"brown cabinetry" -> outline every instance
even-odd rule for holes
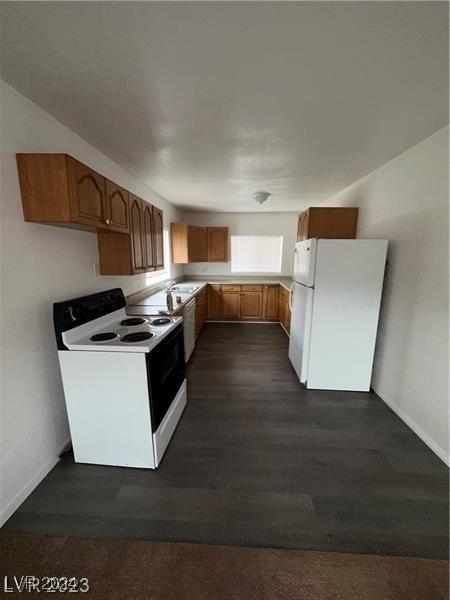
[[[106,218],[106,223],[110,230],[126,233],[129,233],[129,212],[128,208],[129,196],[128,191],[116,184],[108,180],[105,180],[105,201],[104,214]]]
[[[68,179],[69,193],[71,205],[72,218],[75,222],[95,227],[104,228],[108,226],[108,216],[106,208],[105,179],[100,175],[85,165],[69,157],[65,157],[68,170]]]
[[[145,272],[144,256],[144,234],[143,219],[142,200],[135,196],[130,196],[130,206],[131,246],[132,252],[131,256],[132,272],[136,273]]]
[[[195,314],[195,333],[196,339],[201,331],[203,327],[205,321],[207,317],[207,289],[205,286],[197,295],[195,299],[196,303]]]
[[[263,291],[243,291],[241,295],[241,320],[261,320],[263,315]]]
[[[128,192],[87,166],[65,154],[17,154],[17,161],[24,217],[29,222],[52,224],[89,230],[107,230],[127,233],[129,229],[128,220]]]
[[[351,239],[356,238],[358,211],[358,208],[352,207],[326,207],[322,208],[318,207],[312,207],[299,215],[298,220],[297,241],[302,241],[313,238],[346,239]]]
[[[221,315],[222,320],[239,320],[241,313],[241,291],[222,291],[221,296],[221,309],[222,307]]]
[[[189,226],[188,231],[188,250],[189,262],[208,262],[208,227],[203,227]]]
[[[228,227],[203,227],[193,226],[182,223],[171,223],[172,262],[176,264],[185,264],[195,262],[228,262]]]
[[[221,301],[221,285],[208,285],[208,305],[207,314],[209,319],[215,320],[220,319],[222,314]]]
[[[228,262],[228,227],[208,227],[208,262]]]
[[[281,322],[289,334],[291,314],[289,307],[289,290],[277,284],[268,285],[236,284],[209,284],[207,302],[207,318],[211,320],[232,321],[236,320],[249,321],[270,321]]]
[[[129,194],[129,215],[130,233],[125,235],[109,231],[102,231],[98,233],[100,272],[106,275],[132,275],[156,270],[164,267],[162,227],[162,211],[136,196]]]
[[[143,201],[142,202],[143,237],[142,247],[144,256],[143,263],[146,271],[150,271],[155,270],[156,266],[155,253],[155,242],[154,233],[155,229],[154,224],[154,215],[153,206]]]
[[[161,210],[147,203],[82,163],[65,154],[17,154],[17,162],[22,198],[24,217],[26,221],[58,225],[96,231],[98,235],[100,273],[110,275],[130,275],[163,268],[164,264],[163,231],[163,214]]]
[[[263,285],[263,319],[269,321],[279,321],[279,305],[280,285]]]
[[[164,267],[164,253],[163,230],[163,211],[157,207],[153,206],[154,240],[154,265],[155,269],[160,269]]]

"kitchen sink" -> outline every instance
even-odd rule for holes
[[[199,289],[199,286],[193,287],[187,287],[173,286],[172,291],[177,293],[180,294],[186,294],[188,295],[193,293]]]

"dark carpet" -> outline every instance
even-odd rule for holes
[[[445,560],[332,553],[175,543],[103,540],[11,534],[0,536],[1,578],[8,575],[8,581],[23,575],[88,578],[90,590],[81,597],[105,599],[198,600],[397,600],[443,600],[448,598],[448,564]],[[7,597],[23,597],[25,594],[11,594]],[[38,595],[32,592],[27,597]]]

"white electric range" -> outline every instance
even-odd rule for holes
[[[54,324],[74,455],[76,462],[135,467],[156,468],[160,462],[186,404],[186,385],[184,368],[183,317],[129,317],[125,311],[126,302],[121,288],[63,302],[54,304]]]

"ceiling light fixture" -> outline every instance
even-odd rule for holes
[[[261,205],[268,200],[268,199],[272,194],[266,191],[258,191],[253,194],[254,199]]]

